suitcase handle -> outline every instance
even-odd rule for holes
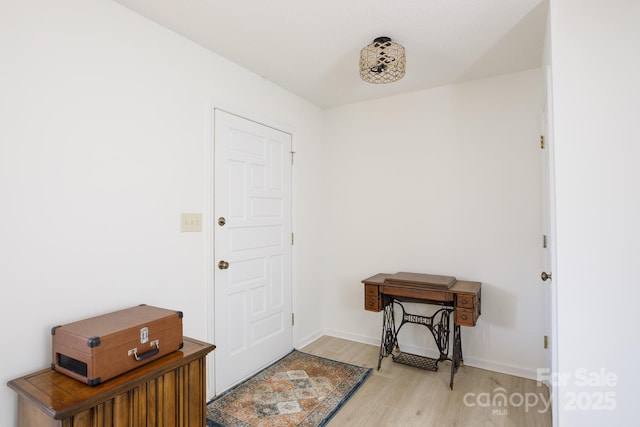
[[[155,348],[147,352],[140,355],[139,356],[137,352],[137,348],[130,350],[129,349],[128,355],[133,355],[136,361],[142,361],[158,354],[160,350],[159,349],[159,344],[157,340],[151,343],[153,346],[155,343]]]

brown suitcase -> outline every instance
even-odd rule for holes
[[[172,352],[181,349],[183,345],[182,324],[182,312],[144,305],[126,309],[51,328],[52,340],[52,369],[90,385],[96,385]]]

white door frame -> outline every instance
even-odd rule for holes
[[[215,282],[214,235],[215,226],[214,209],[214,183],[215,177],[214,158],[215,110],[220,110],[290,134],[292,151],[296,153],[296,133],[293,127],[273,120],[256,113],[247,111],[237,106],[231,106],[208,99],[206,109],[206,120],[207,128],[206,132],[205,153],[206,158],[205,162],[207,181],[205,188],[205,206],[203,214],[203,231],[205,235],[206,276],[207,336],[207,341],[215,344],[214,330],[215,314],[214,291]],[[214,379],[215,367],[215,350],[207,355],[207,370],[206,374],[207,392],[206,391],[207,401],[215,396],[215,383]],[[292,245],[291,257],[292,312],[296,313],[297,264],[296,245]],[[296,169],[293,163],[291,175],[291,219],[292,231],[295,232],[296,226],[296,206],[295,202],[296,186]],[[297,343],[297,331],[295,323],[292,328],[292,341],[295,349]]]
[[[548,167],[546,180],[548,204],[546,213],[548,220],[547,228],[549,244],[549,271],[552,275],[552,279],[542,284],[548,287],[547,297],[548,332],[550,336],[550,353],[548,357],[550,372],[550,378],[547,382],[550,394],[552,417],[552,425],[558,425],[558,412],[559,400],[557,394],[557,385],[554,381],[558,372],[558,345],[557,322],[557,302],[558,272],[556,255],[557,251],[555,195],[555,163],[553,118],[553,95],[551,67],[549,65],[543,70],[546,90],[545,105],[546,134],[544,134],[546,155],[548,160]]]

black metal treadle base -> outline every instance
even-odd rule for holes
[[[433,371],[438,371],[438,364],[439,360],[437,359],[427,357],[408,353],[401,352],[397,355],[392,355],[392,359],[394,362],[426,370]]]

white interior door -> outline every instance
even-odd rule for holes
[[[215,224],[214,239],[214,287],[215,391],[218,394],[284,355],[293,348],[292,326],[291,233],[291,135],[264,125],[222,111],[215,110],[214,154],[215,158],[214,209]]]

